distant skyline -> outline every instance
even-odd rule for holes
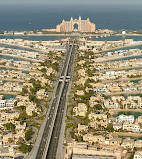
[[[64,0],[0,0],[0,4],[6,4],[10,5],[15,4],[42,4],[40,5],[44,4],[48,4],[46,5],[51,4],[55,5],[58,4],[66,4],[64,5],[71,4],[86,4],[90,5],[88,4],[104,5],[109,4],[107,5],[113,4],[113,5],[117,4],[132,5],[138,5],[142,4],[142,1],[140,0],[86,0],[88,1],[84,0],[70,0],[72,1]]]

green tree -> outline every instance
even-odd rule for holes
[[[21,93],[23,96],[27,94],[28,93],[28,89],[25,87],[22,88],[22,93]]]
[[[18,118],[18,121],[22,122],[20,123],[22,124],[26,121],[28,117],[27,116],[26,111],[22,111],[24,112],[21,112]]]
[[[29,100],[32,102],[37,102],[39,100],[35,97],[37,96],[35,95],[30,94],[29,96]]]
[[[46,68],[43,68],[42,67],[41,72],[46,73]]]
[[[36,81],[34,78],[32,78],[29,80],[29,84],[30,83],[34,84]]]
[[[25,154],[31,151],[32,147],[31,143],[30,145],[28,145],[26,144],[21,142],[20,144],[19,142],[19,149],[21,152]]]
[[[3,125],[7,128],[5,129],[12,131],[12,133],[13,133],[17,132],[15,130],[15,125],[11,123],[7,123]]]
[[[94,109],[98,110],[102,110],[102,106],[100,104],[96,104],[94,107]]]
[[[56,71],[58,72],[59,70],[59,63],[56,62],[52,64],[52,68]]]
[[[108,125],[106,129],[107,131],[112,132],[114,131],[113,126],[113,124],[112,123],[108,124]]]
[[[130,156],[129,159],[133,159],[134,157],[134,153],[135,155],[134,151]]]
[[[27,141],[31,139],[32,137],[33,132],[32,128],[31,128],[27,130],[25,134],[25,140]]]

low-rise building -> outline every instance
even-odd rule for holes
[[[17,101],[14,99],[11,99],[7,100],[0,100],[0,109],[5,109],[12,108],[17,105]]]
[[[98,119],[107,120],[107,115],[105,114],[100,114],[90,113],[88,117],[89,117],[90,121],[92,119],[97,120]]]
[[[20,124],[20,121],[15,121],[15,127],[16,125],[15,129],[18,131],[22,131],[20,130],[25,131],[26,129],[26,122],[25,122],[22,124]]]
[[[123,124],[123,130],[125,130],[135,132],[140,132],[141,130],[141,128],[139,124],[137,123],[130,123],[126,122],[124,123]]]
[[[114,146],[118,146],[119,148],[120,144],[121,146],[122,140],[121,138],[113,138],[109,140],[109,145]]]
[[[5,133],[2,135],[2,139],[3,145],[6,145],[10,143],[9,139],[13,139],[13,134],[11,133]]]
[[[69,143],[69,144],[66,148],[66,153],[64,159],[68,159],[72,156],[73,159],[80,159],[84,158],[85,159],[119,159],[126,158],[127,154],[127,151],[122,149],[121,147],[117,148],[119,147],[107,145],[100,147],[101,146],[96,144],[93,146],[87,146],[87,143],[86,142],[80,143],[80,142],[78,143]]]
[[[14,111],[10,113],[0,112],[0,120],[3,121],[13,121],[17,118],[19,117],[19,113],[18,112],[14,112]]]
[[[136,120],[137,123],[142,124],[142,116],[139,116]]]
[[[96,105],[101,103],[101,101],[102,103],[104,99],[102,99],[104,98],[100,96],[94,97],[96,96],[91,96],[89,102],[90,107],[92,107]]]
[[[30,103],[26,106],[26,113],[28,116],[32,116],[34,111],[35,113],[37,111],[36,106],[37,105],[32,102],[28,102]]]
[[[137,148],[142,148],[142,140],[136,140],[134,144],[134,147]]]
[[[47,93],[46,93],[45,89],[42,89],[37,92],[37,97],[38,99],[42,99],[48,97]]]
[[[122,144],[120,145],[126,149],[133,149],[134,147],[134,139],[129,138],[125,138],[127,139],[124,139]]]
[[[97,135],[90,134],[87,134],[83,135],[83,140],[89,142],[87,143],[92,144],[94,142],[95,143],[104,144],[105,140],[105,139],[106,138],[101,135],[95,136]]]
[[[6,100],[0,100],[0,108],[4,108],[6,105]]]
[[[84,94],[84,91],[82,90],[77,90],[76,95],[81,96],[85,95]]]
[[[132,159],[142,159],[142,151],[136,151],[134,155],[134,158]]]
[[[134,123],[134,122],[135,119],[133,115],[126,115],[123,114],[119,115],[117,119],[119,123],[125,122]]]
[[[85,117],[87,110],[87,106],[83,103],[78,103],[78,106],[73,108],[73,112],[75,112],[75,115],[78,116],[79,115],[80,116],[84,116]]]
[[[0,147],[0,158],[11,159],[12,159],[16,156],[16,152],[15,152],[13,147]]]
[[[88,126],[84,125],[78,124],[78,128],[77,129],[79,134],[81,133],[79,132],[86,131],[88,130]]]
[[[4,99],[4,95],[0,95],[0,100],[3,100]],[[0,84],[1,86],[1,81]],[[3,86],[3,83],[2,84]]]
[[[11,100],[7,100],[6,103],[6,107],[9,108],[7,107],[11,108],[10,107],[12,108],[17,105],[17,101],[14,99],[9,99]]]
[[[109,100],[105,100],[104,103],[105,107],[111,109],[119,109],[120,108],[120,104],[118,102]]]
[[[122,124],[120,123],[114,123],[113,125],[113,129],[116,131],[120,130],[122,128]]]

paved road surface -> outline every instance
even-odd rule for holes
[[[56,155],[58,146],[59,139],[61,130],[62,122],[63,117],[66,103],[66,97],[68,89],[69,83],[69,81],[65,81],[63,91],[61,97],[60,104],[59,102],[59,107],[56,118],[53,131],[50,142],[48,151],[46,157],[46,159],[56,159]],[[68,67],[66,76],[71,76],[72,67],[74,59],[75,49],[75,45],[72,50],[72,55],[71,53],[70,61]]]
[[[61,124],[62,116],[63,112],[62,111],[64,108],[66,99],[66,95],[68,87],[68,83],[64,82],[65,79],[64,78],[62,82],[62,79],[61,81],[59,80],[55,95],[51,108],[49,113],[42,137],[41,141],[39,145],[38,151],[36,157],[36,159],[41,159],[46,157],[47,149],[49,153],[53,148],[50,146],[52,141],[58,145],[58,139],[56,133],[59,128],[60,128]],[[69,50],[68,50],[67,54],[62,71],[61,76],[65,77],[67,73],[68,72],[70,71],[68,69],[71,64],[72,64],[71,60],[72,55],[71,57],[72,47],[74,50],[74,47],[73,46],[69,46]],[[53,134],[57,140],[53,140]],[[55,126],[56,124],[56,128]],[[50,138],[51,136],[51,140]],[[57,147],[56,145],[55,147]],[[58,132],[59,134],[59,131]]]

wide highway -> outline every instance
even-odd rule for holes
[[[59,94],[62,82],[59,82],[57,88],[55,97],[53,101],[49,115],[47,119],[47,121],[42,137],[41,142],[39,146],[38,151],[36,158],[37,159],[42,159],[42,157],[44,154],[46,144],[48,136],[50,131],[52,131],[51,128],[52,119],[54,114],[55,105],[57,100],[57,98]]]
[[[69,46],[68,50],[64,64],[59,81],[57,87],[56,91],[55,96],[52,103],[51,108],[48,115],[46,124],[42,136],[35,159],[42,159],[47,158],[49,159],[48,155],[54,148],[54,145],[52,148],[52,141],[55,142],[56,146],[55,147],[57,147],[58,143],[58,135],[56,134],[57,130],[59,130],[61,126],[61,121],[66,99],[66,95],[68,88],[68,82],[64,82],[66,81],[65,78],[67,74],[68,70],[71,66],[69,66],[73,63],[71,61],[73,53],[74,47],[75,46]],[[52,139],[54,138],[55,140]],[[58,132],[59,134],[59,131]],[[53,158],[51,157],[53,159],[54,157]]]
[[[65,83],[61,97],[60,104],[59,102],[59,107],[56,118],[54,126],[53,131],[50,142],[48,151],[46,157],[46,159],[56,159],[56,155],[58,144],[60,134],[62,121],[63,116],[65,107],[66,99],[66,95],[68,88],[68,84],[70,83]]]
[[[48,151],[46,157],[46,159],[56,159],[56,154],[58,146],[59,139],[61,130],[62,122],[63,117],[66,104],[66,97],[68,89],[69,84],[69,80],[68,77],[66,81],[65,79],[65,81],[61,97],[59,105],[59,109],[58,109],[56,118],[54,126],[53,131],[50,142]],[[74,59],[75,51],[75,46],[73,46],[72,52],[66,75],[66,77],[71,76],[72,67]]]

